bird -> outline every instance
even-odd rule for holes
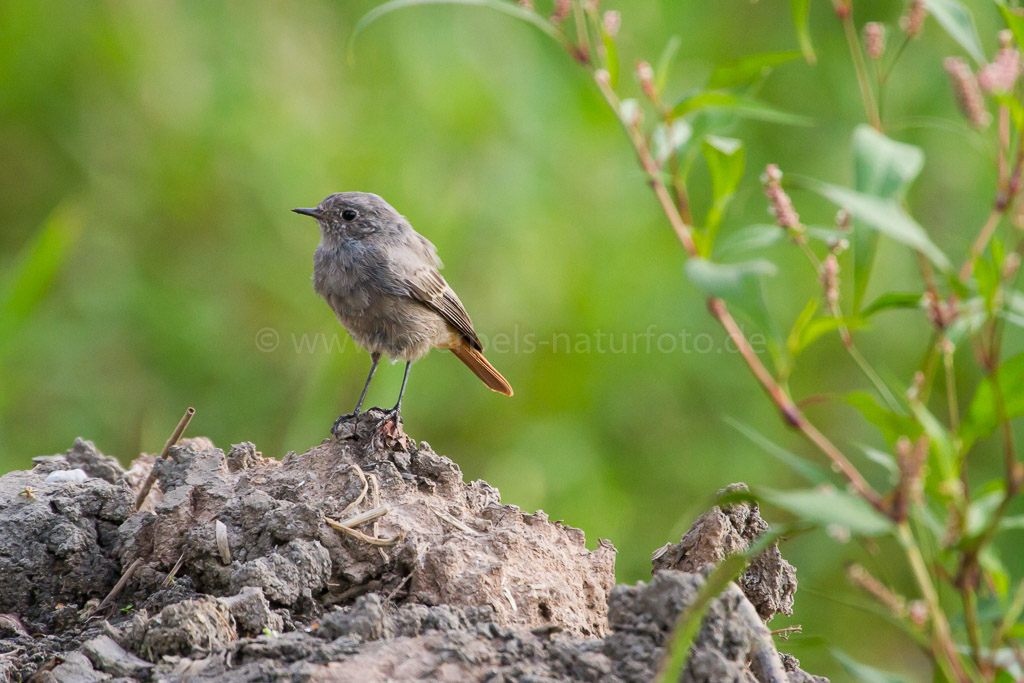
[[[433,348],[448,349],[493,391],[511,397],[514,389],[483,355],[483,346],[459,297],[440,273],[442,263],[433,244],[413,228],[408,220],[377,194],[361,192],[332,193],[313,208],[296,208],[291,211],[317,219],[321,238],[314,255],[313,289],[324,299],[356,343],[370,354],[372,365],[354,411],[337,417],[330,431],[337,438],[340,423],[359,416],[366,394],[381,359],[406,362],[397,402],[376,425],[375,430],[392,419],[397,425],[412,363],[426,355]]]

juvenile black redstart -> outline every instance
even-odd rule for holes
[[[331,431],[335,436],[342,421],[359,414],[370,383],[382,356],[405,361],[406,365],[398,401],[381,422],[398,417],[412,362],[424,356],[433,348],[449,349],[491,389],[508,396],[513,396],[512,387],[482,354],[482,345],[460,300],[439,272],[441,262],[432,243],[415,231],[407,220],[378,195],[359,192],[346,192],[329,195],[316,208],[297,208],[292,211],[317,218],[322,237],[314,256],[314,289],[324,298],[353,339],[371,354],[372,365],[355,410],[336,419]]]

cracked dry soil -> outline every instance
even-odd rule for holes
[[[729,553],[744,549],[768,527],[752,503],[711,508],[678,542],[657,550],[650,582],[614,585],[615,548],[604,539],[588,550],[582,531],[500,502],[499,492],[484,481],[464,482],[459,466],[398,430],[381,441],[366,434],[381,416],[373,409],[344,427],[359,440],[328,440],[300,455],[291,452],[280,461],[262,456],[251,443],[236,444],[226,453],[204,438],[184,439],[164,461],[143,454],[127,470],[80,438],[66,454],[34,458],[34,468],[0,476],[0,681],[123,681],[648,681],[654,679],[677,615],[693,600],[711,566]],[[826,682],[802,671],[794,658],[778,653],[765,623],[778,613],[791,614],[796,585],[795,571],[772,546],[714,601],[695,642],[683,680],[694,682]],[[159,482],[138,512],[133,501],[152,469]],[[126,577],[113,599],[102,600]]]

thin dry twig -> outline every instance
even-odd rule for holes
[[[179,422],[171,436],[165,444],[163,449],[158,457],[154,462],[154,467],[144,484],[136,500],[136,509],[140,509],[156,480],[155,467],[156,460],[165,459],[168,457],[170,449],[178,442],[195,413],[195,408],[189,407]]]
[[[788,640],[789,636],[796,633],[802,633],[802,625],[795,625],[786,627],[771,631],[769,635],[778,636],[783,640]]]
[[[385,599],[385,602],[391,602],[396,594],[409,582],[412,576],[412,572],[411,572],[405,576],[393,590],[389,592]]]
[[[97,607],[96,612],[100,611],[116,598],[131,578],[142,562],[142,558],[136,558],[123,574],[113,588]]]
[[[362,490],[355,500],[351,503],[341,512],[340,517],[344,517],[348,515],[361,504],[365,497],[368,490],[368,485],[366,477],[363,471],[359,465],[353,463],[348,466],[355,472],[361,482]]]
[[[345,533],[363,542],[376,546],[388,546],[396,544],[405,538],[404,534],[400,533],[389,539],[383,539],[368,535],[347,526],[329,518],[325,518],[326,523],[333,528],[337,530]]]
[[[447,522],[456,528],[466,533],[474,535],[478,535],[480,533],[451,515],[433,506],[428,506],[437,517]]]
[[[389,512],[388,506],[383,505],[339,521],[336,523],[349,528],[353,528],[365,523],[375,520],[385,515]]]
[[[182,552],[172,569],[161,583],[161,587],[166,587],[172,583],[177,573],[180,569],[183,563],[185,554],[183,550]]]

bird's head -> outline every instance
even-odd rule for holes
[[[342,192],[329,195],[314,208],[295,208],[294,212],[317,218],[323,236],[328,237],[356,239],[385,230],[390,226],[401,220],[401,216],[384,200],[376,194],[360,192]]]

